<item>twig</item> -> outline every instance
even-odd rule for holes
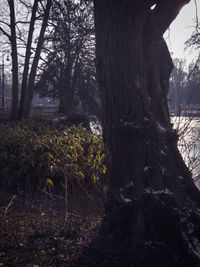
[[[44,190],[39,187],[37,188],[42,192],[46,194],[54,200],[54,199],[53,195],[48,192]]]
[[[81,218],[82,218],[82,216],[72,213],[70,213],[68,212],[67,214],[74,217]]]
[[[66,170],[64,174],[65,182],[65,224],[66,226],[68,215],[68,193],[67,195],[68,191],[67,193],[68,187],[68,181],[66,173]]]
[[[3,215],[0,226],[0,230],[2,231],[4,220],[8,211],[9,207],[13,204],[13,202],[16,197],[16,195],[13,195],[13,196],[6,208]]]

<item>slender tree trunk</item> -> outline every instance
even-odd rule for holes
[[[4,56],[5,56],[3,52],[2,65],[2,84],[1,82],[1,78],[0,81],[2,92],[2,96],[1,94],[2,100],[2,107],[4,111],[5,109],[5,68],[4,70],[5,65],[3,64],[5,64],[4,60]]]
[[[71,45],[72,47],[71,40],[71,32],[69,35],[67,47],[68,47],[67,55],[67,64],[64,73],[64,85],[65,103],[65,111],[66,115],[68,115],[73,112],[73,98],[74,94],[72,86],[72,74],[73,64],[74,60],[71,54]],[[69,26],[69,30],[71,31],[71,26]]]
[[[135,0],[95,0],[95,11],[97,62],[98,80],[101,94],[102,106],[104,114],[103,131],[105,142],[109,181],[109,187],[108,200],[106,204],[106,213],[101,234],[102,249],[107,253],[115,252],[115,257],[118,256],[118,265],[115,258],[110,259],[109,266],[193,266],[194,262],[199,264],[200,256],[199,213],[200,195],[184,162],[177,148],[178,136],[172,128],[170,121],[166,97],[169,84],[169,77],[173,67],[169,51],[163,38],[163,34],[177,15],[180,9],[189,1],[181,0],[172,0],[160,1],[152,11],[150,7],[157,1]],[[104,254],[102,261],[106,259]]]
[[[12,95],[11,114],[11,120],[17,120],[18,101],[18,86],[19,88],[18,81],[18,64],[17,45],[16,38],[15,19],[15,13],[14,0],[8,0],[9,5],[10,9],[10,26],[11,34],[10,38],[11,46],[12,54],[11,52],[12,60]]]
[[[27,85],[27,93],[25,106],[24,111],[23,117],[27,118],[29,117],[30,109],[34,91],[34,86],[36,75],[38,65],[42,48],[43,43],[44,39],[44,36],[48,21],[49,17],[49,15],[52,3],[52,0],[47,0],[47,3],[44,15],[44,17],[40,33],[39,37],[35,54],[31,69],[30,71],[29,78]]]
[[[18,114],[19,120],[21,120],[23,115],[23,112],[25,107],[25,103],[27,92],[27,85],[29,68],[31,53],[31,48],[33,35],[35,22],[36,18],[36,14],[39,0],[35,0],[33,6],[31,19],[29,28],[28,39],[26,49],[25,61],[24,66],[22,82],[21,89],[21,95],[19,109]]]
[[[71,56],[70,53],[68,53],[67,64],[66,68],[65,68],[62,80],[60,91],[60,96],[64,98],[62,100],[60,97],[60,102],[62,106],[64,108],[64,112],[67,116],[68,115],[74,112],[74,94],[73,79],[72,74],[73,64],[71,60]]]
[[[64,84],[62,80],[59,84],[58,89],[59,105],[59,113],[65,113],[65,103],[66,105],[65,96],[65,82]]]

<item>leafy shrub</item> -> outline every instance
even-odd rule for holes
[[[103,191],[105,187],[105,176],[106,170],[104,148],[101,135],[94,135],[81,126],[77,127],[73,126],[66,128],[62,125],[56,127],[43,125],[27,121],[29,122],[0,124],[0,183],[1,187],[7,188],[20,192],[32,192],[38,187],[47,189],[51,188],[56,192],[61,191],[66,180],[69,186],[80,185],[88,190],[92,189]]]

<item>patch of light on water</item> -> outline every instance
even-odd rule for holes
[[[174,116],[175,117],[171,117],[171,120],[175,129],[178,131],[179,138],[178,147],[187,165],[192,172],[193,174],[194,180],[199,189],[200,189],[200,139],[200,117],[186,117],[182,116],[178,117]]]
[[[93,133],[94,134],[98,135],[102,134],[102,128],[101,124],[95,121],[90,121],[90,127]]]

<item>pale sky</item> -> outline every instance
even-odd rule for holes
[[[185,52],[184,49],[185,45],[184,44],[190,37],[192,33],[195,29],[195,22],[196,14],[195,1],[191,0],[191,2],[187,5],[183,7],[178,16],[171,25],[169,31],[165,33],[165,38],[167,38],[167,41],[170,52],[173,52],[172,57],[175,58],[183,58],[187,60],[187,62],[191,62],[193,57],[195,57],[195,53],[194,49],[187,49]],[[198,7],[198,12],[199,22],[200,20],[200,1],[196,0]]]

